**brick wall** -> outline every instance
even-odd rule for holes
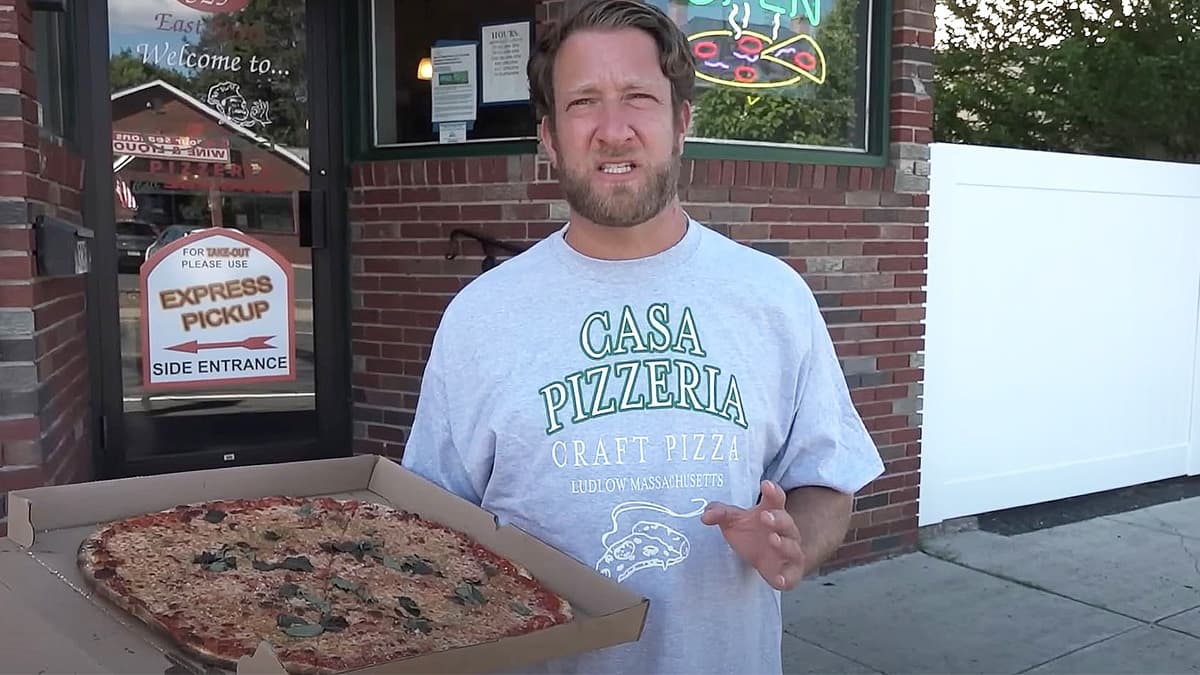
[[[855,400],[885,459],[887,472],[859,495],[849,536],[829,567],[862,562],[911,548],[916,539],[920,452],[919,398],[921,393],[928,192],[928,148],[931,120],[933,0],[897,0],[894,14],[891,135],[892,163],[883,169],[769,162],[685,160],[681,177],[682,196],[689,213],[731,237],[782,258],[807,279],[822,306]],[[400,457],[412,417],[428,348],[441,313],[454,293],[480,272],[480,248],[471,240],[462,241],[462,256],[446,261],[449,231],[460,226],[506,241],[529,243],[560,227],[568,212],[544,157],[522,156],[363,163],[354,166],[351,202],[353,291],[354,429],[355,451]],[[557,0],[541,10],[539,20],[551,20],[563,9]]]
[[[43,136],[37,125],[36,80],[32,70],[34,49],[31,16],[26,0],[0,0],[0,535],[4,530],[5,493],[9,490],[90,478],[90,441],[86,422],[89,404],[84,277],[50,278],[37,276],[32,221],[43,212],[77,223],[81,206],[82,163],[57,140]]]

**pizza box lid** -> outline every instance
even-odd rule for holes
[[[635,641],[641,637],[650,601],[512,525],[498,526],[495,516],[410,472],[391,459],[371,455],[215,469],[44,487],[8,492],[8,541],[0,540],[0,582],[24,597],[46,623],[82,634],[92,628],[74,626],[83,617],[102,624],[119,623],[123,628],[112,640],[74,641],[98,666],[85,672],[146,672],[146,667],[129,662],[128,653],[141,653],[155,664],[150,670],[171,662],[197,672],[212,672],[211,667],[191,661],[162,636],[90,592],[77,567],[76,552],[83,539],[99,525],[122,518],[207,500],[275,496],[328,496],[373,499],[411,511],[465,533],[517,563],[574,605],[576,620],[526,635],[391,662],[354,671],[361,674],[423,672],[455,673],[492,672]],[[240,659],[236,671],[239,675],[282,675],[286,672],[265,640],[254,654]],[[57,601],[41,602],[52,582]],[[112,641],[126,645],[117,650]]]

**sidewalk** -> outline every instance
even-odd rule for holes
[[[926,538],[919,552],[814,578],[784,596],[784,673],[959,673],[1166,674],[1200,673],[1200,496],[1011,536],[978,528]]]

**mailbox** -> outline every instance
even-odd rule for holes
[[[37,269],[37,275],[50,277],[71,276],[90,272],[91,248],[94,237],[93,231],[58,218],[46,215],[39,215],[34,222]]]

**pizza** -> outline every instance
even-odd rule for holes
[[[819,85],[826,81],[827,67],[825,54],[819,45],[811,36],[804,34],[776,37],[751,29],[733,31],[727,27],[693,32],[687,37],[697,66],[696,74],[699,79],[714,84],[748,90],[770,90],[790,87],[807,82]]]
[[[252,499],[214,500],[137,516],[104,525],[85,538],[77,553],[82,576],[97,594],[168,637],[184,651],[213,666],[235,669],[239,658],[253,654],[263,640],[269,643],[287,672],[299,675],[331,674],[531,632],[573,620],[572,604],[533,577],[528,571],[458,531],[403,510],[367,501],[275,496]]]

